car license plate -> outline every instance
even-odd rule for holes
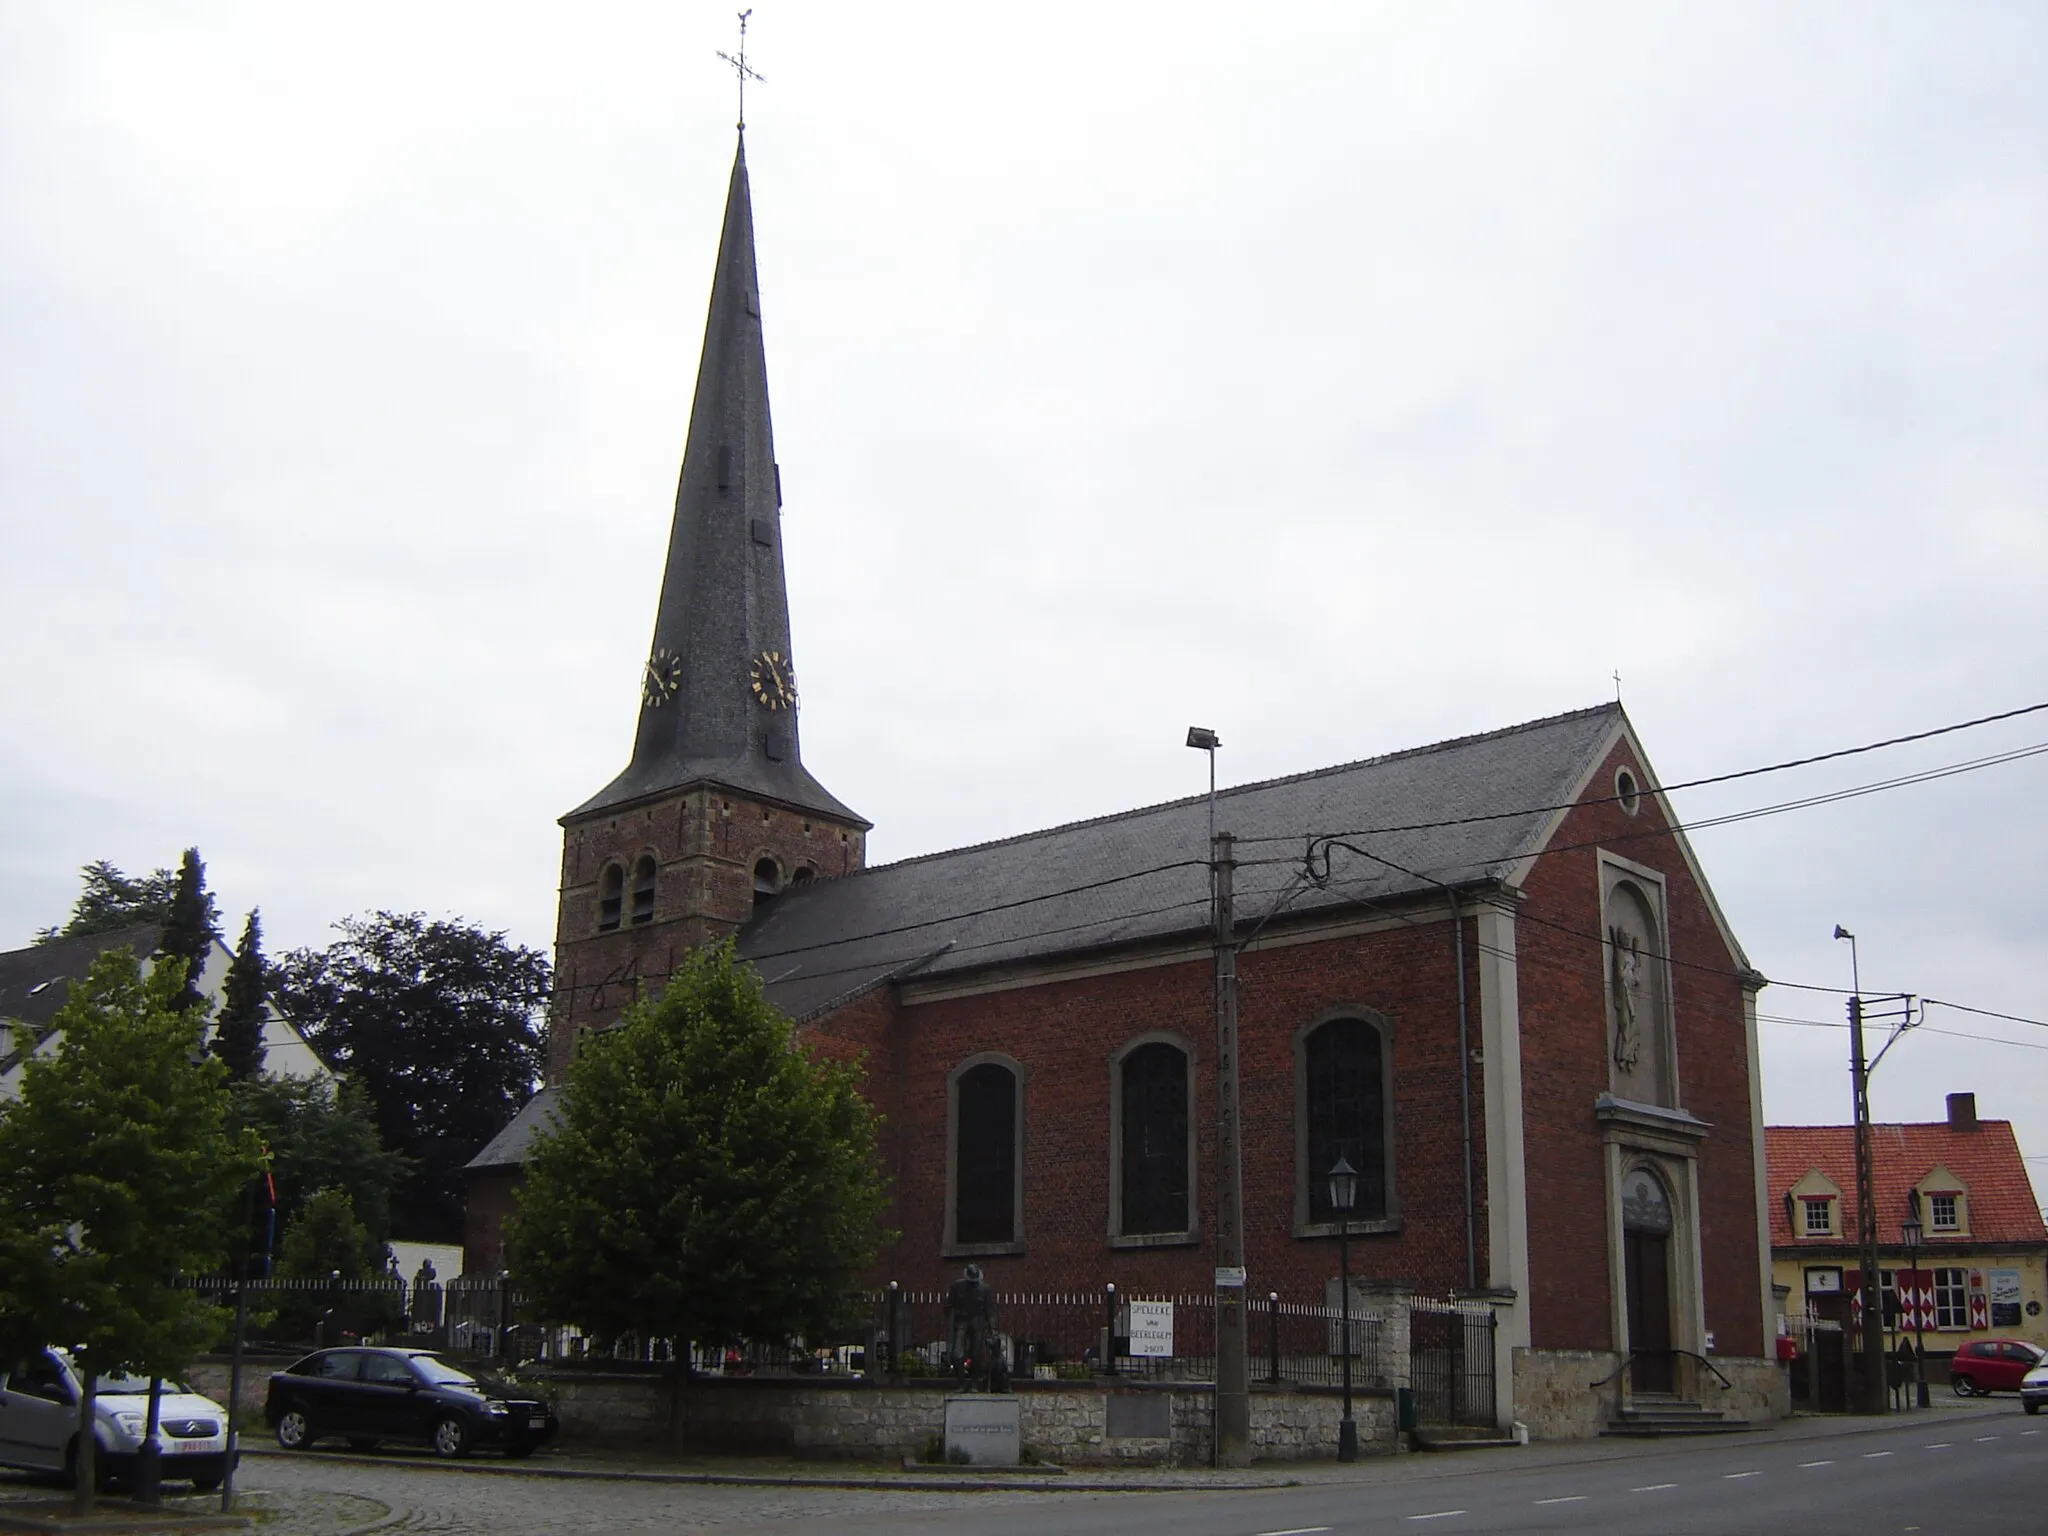
[[[545,1414],[534,1414],[529,1421],[529,1427],[533,1429],[545,1429],[547,1421]]]

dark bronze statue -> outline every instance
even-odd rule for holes
[[[949,1347],[948,1365],[953,1374],[987,1392],[1008,1391],[1008,1369],[1000,1343],[994,1334],[990,1292],[977,1265],[970,1264],[950,1287],[947,1302]]]

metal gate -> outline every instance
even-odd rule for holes
[[[1410,1380],[1420,1424],[1490,1426],[1495,1423],[1495,1318],[1491,1307],[1415,1301],[1410,1307]]]

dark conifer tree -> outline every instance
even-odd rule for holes
[[[203,1004],[203,995],[198,988],[198,978],[213,941],[218,937],[218,909],[205,884],[205,868],[197,848],[188,848],[184,853],[172,896],[170,912],[159,947],[163,955],[186,964],[184,987],[178,997],[178,1007],[189,1008]]]
[[[264,1066],[264,1004],[267,993],[264,962],[262,956],[259,912],[252,910],[224,981],[223,1005],[217,1018],[211,1050],[228,1066],[233,1082],[245,1081],[259,1076]]]

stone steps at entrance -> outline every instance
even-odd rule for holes
[[[1422,1425],[1411,1432],[1415,1449],[1425,1451],[1450,1451],[1510,1447],[1521,1443],[1512,1437],[1502,1437],[1496,1427]]]
[[[1650,1437],[1736,1433],[1752,1429],[1751,1423],[1676,1397],[1638,1393],[1602,1430],[1603,1436]]]

